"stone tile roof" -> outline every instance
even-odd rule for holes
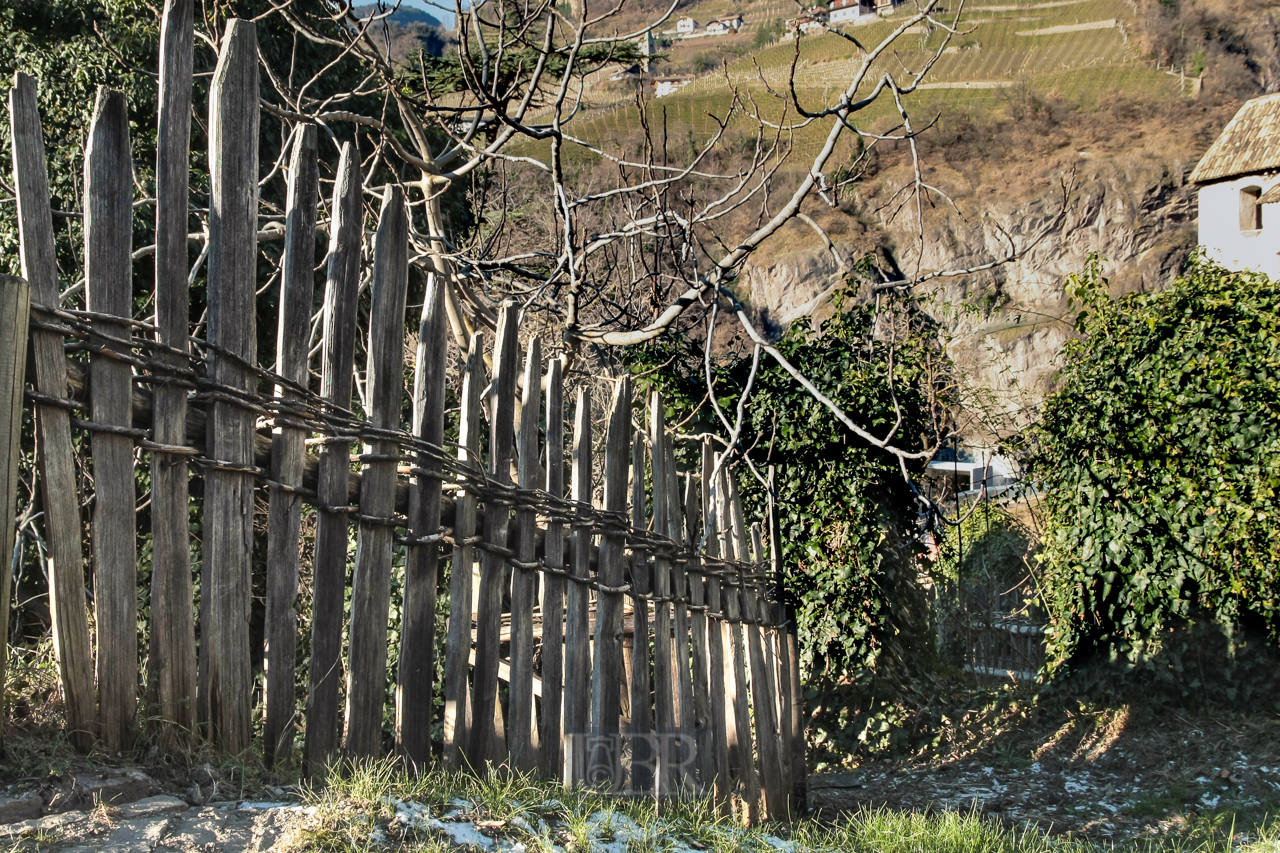
[[[1243,105],[1202,158],[1189,177],[1191,183],[1206,183],[1266,171],[1280,169],[1280,93],[1252,99]]]

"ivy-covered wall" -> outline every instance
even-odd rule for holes
[[[1165,292],[1110,299],[1097,263],[1071,282],[1074,298],[1084,307],[1076,323],[1081,337],[1065,349],[1059,388],[1044,404],[1035,468],[1044,485],[1047,528],[1041,552],[1047,604],[1052,621],[1048,667],[1055,676],[1105,659],[1190,691],[1258,651],[1275,653],[1280,631],[1280,285],[1259,274],[1230,272],[1196,256],[1184,276]],[[1211,639],[1225,665],[1202,662]],[[1241,670],[1230,679],[1242,685],[1251,680]]]

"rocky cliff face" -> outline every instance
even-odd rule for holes
[[[881,253],[905,273],[972,268],[1009,255],[1011,241],[1020,257],[991,271],[937,279],[920,289],[927,308],[950,333],[950,351],[973,388],[993,390],[1008,408],[1038,401],[1052,386],[1057,353],[1073,333],[1065,285],[1068,275],[1083,271],[1090,253],[1100,254],[1114,295],[1161,288],[1171,281],[1196,241],[1194,189],[1184,183],[1190,165],[1083,160],[1063,217],[1056,221],[1063,204],[1060,192],[1010,199],[992,191],[980,215],[964,217],[948,206],[926,207],[923,245],[913,209],[904,209],[897,217],[874,216],[867,223],[869,232],[850,242],[837,242],[837,249],[849,260],[868,251],[868,235],[882,246]],[[844,279],[830,252],[814,247],[761,258],[743,273],[743,282],[753,304],[779,326],[802,316],[820,316],[830,291]]]

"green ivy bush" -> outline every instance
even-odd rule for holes
[[[1152,673],[1185,691],[1209,686],[1205,679],[1230,677],[1230,692],[1250,681],[1244,670],[1226,671],[1255,652],[1273,652],[1280,637],[1280,501],[1280,285],[1261,274],[1230,272],[1196,255],[1184,276],[1163,293],[1130,295],[1112,302],[1096,257],[1083,275],[1070,279],[1071,294],[1084,308],[1076,322],[1080,338],[1066,347],[1059,389],[1045,401],[1035,468],[1044,482],[1047,524],[1041,554],[1052,631],[1048,651],[1048,672],[1060,675],[1099,661],[1117,663],[1124,671]],[[1227,665],[1209,665],[1204,660],[1211,639]]]
[[[928,611],[917,577],[916,507],[896,458],[849,432],[769,356],[764,353],[746,407],[739,445],[761,472],[775,465],[782,564],[786,567],[788,592],[796,606],[802,671],[808,685],[832,685],[907,667],[928,666],[932,648]],[[904,307],[895,321],[914,330],[891,345],[886,335],[876,335],[872,308],[839,295],[834,314],[816,329],[807,317],[792,324],[775,344],[787,359],[875,436],[887,435],[895,421],[895,396],[903,418],[893,439],[897,446],[916,450],[931,427],[929,382],[937,378],[947,361],[921,316]],[[708,403],[701,344],[686,337],[663,339],[629,350],[628,359],[642,389],[662,389],[669,423],[683,423],[682,434],[727,434]],[[713,374],[717,402],[731,420],[751,369],[750,343],[718,355]],[[734,470],[748,517],[766,518],[767,492],[737,459]],[[698,445],[682,442],[682,469],[697,465]]]

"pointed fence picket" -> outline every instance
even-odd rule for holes
[[[794,638],[785,630],[758,526],[750,543],[733,479],[706,444],[697,470],[681,472],[659,393],[640,405],[626,376],[613,384],[598,473],[593,460],[593,394],[579,387],[572,436],[566,436],[563,360],[545,357],[538,337],[522,338],[517,305],[502,305],[492,351],[478,333],[452,379],[446,333],[447,273],[428,275],[409,389],[404,379],[410,209],[400,187],[386,187],[373,240],[366,368],[358,407],[352,399],[365,212],[357,154],[345,144],[334,173],[316,391],[309,377],[319,176],[316,127],[293,127],[273,371],[257,365],[258,61],[253,24],[234,20],[226,31],[211,89],[207,341],[188,337],[184,158],[189,150],[190,4],[169,0],[162,23],[160,135],[157,156],[157,271],[154,295],[132,293],[129,107],[117,92],[100,92],[85,158],[86,311],[60,308],[35,80],[19,74],[10,98],[22,265],[30,290],[34,387],[24,393],[34,411],[56,652],[72,742],[126,749],[139,732],[138,695],[160,744],[198,735],[233,753],[250,747],[260,700],[264,757],[282,766],[293,760],[299,728],[305,772],[316,776],[338,755],[369,759],[393,748],[418,767],[435,761],[480,772],[500,761],[572,784],[665,797],[706,791],[747,820],[788,817],[803,783]],[[136,638],[136,449],[151,453],[154,553],[146,680]],[[0,281],[0,381],[21,375],[27,292]],[[310,655],[297,654],[305,508],[314,507]],[[87,530],[80,516],[72,429],[85,433],[96,498]],[[265,554],[264,661],[250,659],[254,554]],[[193,564],[187,512],[192,474],[203,479],[201,561]],[[97,639],[91,648],[82,559],[89,553]],[[390,602],[403,581],[398,647],[391,642]],[[22,398],[0,395],[4,424],[16,423]],[[395,680],[394,731],[384,732],[388,678]],[[446,441],[446,412],[460,404],[456,445]],[[133,309],[155,297],[155,324],[133,318]],[[448,598],[444,634],[437,643],[437,601]],[[13,510],[12,471],[4,471],[1,495]],[[262,696],[253,693],[255,663],[266,665]],[[443,655],[443,681],[435,681],[437,645]]]

